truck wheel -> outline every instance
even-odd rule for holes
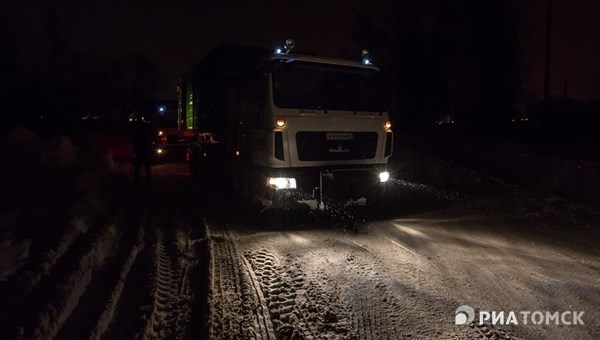
[[[260,197],[261,193],[258,186],[258,178],[255,167],[251,165],[243,167],[239,176],[239,182],[238,195],[246,209],[252,213],[256,213],[260,211],[264,208],[261,203],[258,202],[257,198]]]
[[[247,152],[243,152],[241,157],[237,157],[231,160],[231,173],[233,186],[237,197],[241,199],[244,203],[251,198],[252,192],[252,171],[253,167],[251,159],[248,157],[249,153]]]

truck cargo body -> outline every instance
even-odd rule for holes
[[[241,51],[227,51],[214,54],[203,61],[183,80],[181,93],[187,95],[180,110],[187,113],[186,120],[188,128],[196,130],[199,136],[197,145],[190,149],[190,156],[192,173],[214,165],[229,174],[237,189],[256,199],[266,202],[281,198],[304,201],[313,199],[322,204],[324,197],[357,198],[372,190],[379,190],[387,178],[386,163],[391,154],[393,136],[382,100],[378,68],[358,62],[292,54],[271,54],[264,50],[252,50],[247,60]]]

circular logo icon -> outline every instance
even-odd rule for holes
[[[466,305],[462,305],[457,308],[457,309],[455,313],[455,324],[458,325],[464,325],[470,323],[474,320],[475,316],[475,314],[474,309],[470,306]]]

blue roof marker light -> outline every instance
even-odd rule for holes
[[[274,52],[278,55],[289,54],[295,46],[295,42],[291,39],[287,39],[285,42],[285,46],[284,44],[283,49],[281,47],[277,47]]]
[[[362,62],[364,65],[371,65],[372,63],[369,57],[369,52],[365,49],[364,48],[361,52]]]

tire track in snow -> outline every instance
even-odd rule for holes
[[[267,306],[279,339],[318,339],[323,338],[332,339],[347,338],[352,334],[348,316],[344,312],[335,296],[330,296],[317,284],[308,279],[300,268],[302,264],[287,259],[283,262],[273,254],[264,249],[256,251],[247,251],[246,255],[258,279],[266,300]]]
[[[147,217],[147,213],[146,212],[138,230],[136,241],[129,253],[122,268],[117,282],[108,300],[104,310],[98,319],[96,325],[92,330],[89,338],[94,340],[101,339],[109,327],[115,313],[124,287],[132,266],[136,260],[139,253],[144,248],[144,229]]]
[[[352,328],[358,338],[370,340],[375,339],[400,339],[404,338],[398,316],[398,311],[399,307],[394,300],[380,274],[382,272],[375,269],[372,263],[365,264],[359,263],[355,256],[349,255],[346,262],[346,272],[352,275],[352,279],[346,288],[345,294],[352,321]],[[359,248],[367,249],[363,245]]]
[[[58,339],[87,338],[99,338],[107,330],[120,299],[122,290],[131,268],[143,243],[144,228],[148,213],[140,211],[140,214],[128,214],[119,218],[120,222],[115,224],[119,236],[113,247],[111,254],[92,272],[92,280],[71,314],[62,326],[56,337]]]
[[[114,246],[118,239],[114,225],[107,225],[101,232],[76,264],[76,268],[67,275],[57,288],[52,302],[46,304],[37,318],[38,322],[32,332],[31,337],[36,339],[45,338],[54,338],[60,329],[76,307],[92,281],[94,270],[99,267],[108,256],[112,253]]]
[[[178,252],[173,246],[173,236],[170,230],[164,230],[159,227],[169,226],[173,224],[159,222],[159,224],[150,226],[142,236],[144,247],[139,249],[135,259],[131,265],[131,272],[123,281],[121,298],[115,306],[112,318],[102,337],[106,339],[119,339],[123,338],[146,339],[168,338],[173,339],[184,337],[183,328],[188,325],[191,306],[186,271],[186,266],[181,264],[181,260]],[[153,224],[162,217],[153,213],[149,219]]]
[[[144,335],[144,339],[157,339],[161,338],[174,337],[177,332],[177,322],[180,311],[180,293],[183,289],[184,276],[182,269],[169,253],[164,238],[165,236],[163,231],[159,229],[155,249],[155,280],[153,290],[153,296],[152,309],[145,328]]]
[[[268,340],[275,339],[275,335],[269,314],[267,312],[267,307],[261,293],[257,288],[258,284],[252,277],[251,270],[236,245],[234,240],[226,230],[213,228],[209,234],[211,253],[210,266],[211,270],[209,298],[210,314],[209,321],[211,338],[219,339],[223,338],[238,339],[259,339]]]
[[[275,338],[272,322],[267,306],[267,303],[260,287],[259,281],[252,269],[251,265],[245,257],[242,257],[247,274],[249,275],[253,291],[254,291],[258,299],[259,303],[256,312],[257,319],[255,323],[255,328],[259,330],[259,339],[266,340],[276,339]]]

